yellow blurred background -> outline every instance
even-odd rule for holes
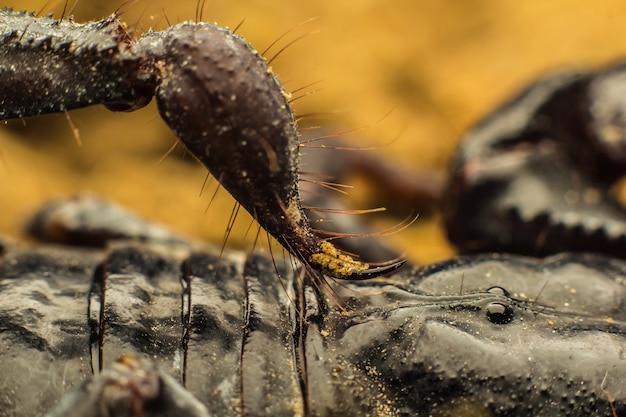
[[[345,1],[327,0],[308,1],[208,0],[202,18],[232,28],[244,21],[238,32],[260,51],[282,34],[293,28],[273,51],[302,35],[307,35],[284,51],[271,65],[290,91],[319,80],[318,91],[295,102],[296,113],[338,112],[320,125],[327,131],[336,132],[372,125],[359,134],[354,146],[384,145],[375,154],[407,170],[444,169],[462,133],[506,98],[536,78],[559,70],[598,67],[626,57],[626,2],[619,0],[528,0],[440,0],[358,0]],[[92,190],[180,232],[221,243],[233,202],[223,190],[207,211],[215,185],[209,185],[200,196],[206,171],[188,157],[184,161],[180,149],[160,163],[161,158],[176,140],[158,116],[154,104],[134,113],[112,113],[101,107],[69,112],[84,145],[78,146],[64,115],[52,115],[11,122],[0,126],[0,233],[21,237],[21,228],[25,220],[43,201],[83,190]],[[197,0],[140,0],[124,5],[122,19],[137,33],[196,17]],[[387,239],[416,262],[428,262],[450,256],[452,250],[445,242],[437,216],[423,216],[410,228]],[[115,11],[123,2],[98,0],[80,0],[73,13],[77,21],[99,19]],[[61,15],[64,1],[18,0],[0,3],[5,6]],[[243,238],[249,221],[240,218],[239,227],[229,239],[229,246],[245,248],[252,238]],[[358,188],[353,194],[355,209],[369,185],[357,181]],[[376,228],[383,229],[397,223],[398,219],[377,219]]]

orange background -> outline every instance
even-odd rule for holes
[[[504,99],[535,78],[558,70],[599,67],[626,56],[626,2],[619,0],[554,0],[548,1],[490,0],[446,1],[416,0],[306,1],[216,0],[207,2],[203,19],[232,27],[245,20],[238,32],[260,51],[288,29],[295,28],[281,41],[280,46],[302,35],[309,35],[288,48],[272,65],[289,90],[320,80],[321,90],[294,103],[297,113],[340,112],[321,124],[327,131],[340,131],[375,124],[359,134],[354,146],[383,145],[375,154],[409,170],[444,169],[461,134]],[[214,185],[199,196],[206,171],[197,164],[171,156],[157,163],[176,139],[158,118],[154,104],[132,114],[111,113],[101,107],[70,112],[84,145],[78,147],[63,114],[10,122],[0,128],[0,205],[0,233],[18,236],[26,218],[44,200],[87,189],[92,190],[178,231],[220,243],[233,202],[224,191],[206,213]],[[126,6],[122,19],[136,32],[167,27],[167,19],[172,23],[195,18],[196,0],[156,1],[140,0]],[[389,237],[391,243],[407,251],[410,258],[424,263],[450,256],[452,251],[441,234],[438,217],[423,217],[408,230]],[[74,12],[77,21],[102,18],[117,9],[121,1],[80,0]],[[249,221],[241,218],[228,246],[245,247],[244,233]],[[41,10],[46,2],[17,0],[0,3],[18,9]],[[356,190],[352,192],[355,209],[371,190],[367,183],[355,178]],[[48,4],[43,12],[61,16],[63,1]],[[400,220],[379,218],[375,227],[383,230]],[[391,115],[377,122],[391,110]],[[317,19],[298,26],[313,17]]]

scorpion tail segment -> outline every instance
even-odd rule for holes
[[[286,93],[264,59],[242,38],[225,29],[205,23],[184,23],[172,27],[162,34],[158,49],[153,44],[145,50],[152,51],[162,48],[154,60],[156,67],[160,69],[160,82],[156,94],[160,114],[191,153],[195,155],[230,194],[258,221],[260,225],[294,256],[310,267],[335,278],[375,276],[393,270],[393,266],[371,270],[367,264],[355,261],[315,235],[301,206],[298,187],[299,143],[295,119]],[[148,35],[145,42],[151,42]]]
[[[160,114],[191,153],[195,155],[230,194],[258,221],[261,226],[295,256],[305,261],[298,253],[310,254],[318,251],[320,239],[315,236],[301,207],[298,188],[299,141],[294,115],[288,101],[288,96],[264,59],[242,38],[225,29],[205,23],[183,23],[167,29],[159,39],[160,56],[155,58],[155,64],[160,70],[160,82],[156,94]],[[154,51],[155,47],[151,46],[144,49]]]
[[[101,21],[78,24],[69,19],[58,20],[3,8],[0,13],[0,72],[2,79],[0,86],[0,95],[2,102],[0,109],[0,120],[19,118],[63,111],[104,103],[110,110],[129,111],[142,107],[149,103],[154,94],[154,78],[149,65],[144,62],[144,56],[132,53],[130,42],[123,28],[114,15]]]

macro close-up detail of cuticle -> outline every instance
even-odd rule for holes
[[[626,7],[612,0],[591,7],[583,2],[409,2],[287,3],[203,1],[41,2],[0,3],[0,233],[0,416],[232,416],[255,415],[314,416],[626,416],[626,302],[626,217],[623,180],[626,167],[626,52],[620,20]]]

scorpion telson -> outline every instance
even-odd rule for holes
[[[287,94],[263,58],[241,37],[224,28],[205,23],[180,23],[161,32],[149,32],[137,40],[132,39],[114,15],[101,21],[78,25],[70,19],[58,20],[2,8],[0,12],[0,54],[4,57],[0,65],[3,81],[0,87],[0,119],[19,118],[101,104],[114,111],[132,111],[144,106],[155,96],[161,116],[187,148],[258,222],[263,228],[304,265],[336,279],[368,279],[391,272],[402,265],[402,260],[374,268],[347,255],[315,235],[300,204],[298,188],[299,143],[295,120]]]

